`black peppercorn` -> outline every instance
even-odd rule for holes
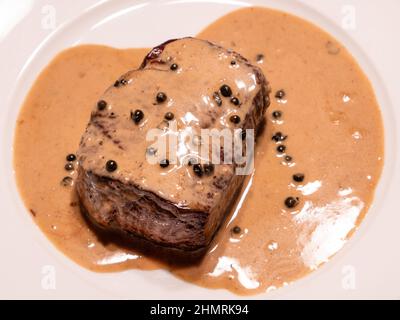
[[[118,167],[117,163],[113,160],[110,160],[106,162],[106,170],[109,172],[114,172]]]
[[[278,99],[282,99],[284,98],[286,94],[284,90],[282,89],[280,90],[278,90],[275,95],[276,98]]]
[[[262,62],[264,58],[264,54],[257,54],[256,59],[257,62]]]
[[[285,152],[286,148],[286,146],[284,145],[280,145],[275,149],[280,153],[281,153]]]
[[[232,97],[230,101],[231,101],[231,103],[237,106],[241,103],[240,102],[238,98],[234,97]]]
[[[66,160],[70,162],[75,161],[76,159],[76,155],[74,154],[70,154],[66,156]]]
[[[220,106],[222,105],[222,100],[218,92],[214,92],[213,97],[217,105]]]
[[[232,232],[235,234],[240,234],[241,232],[241,228],[238,226],[236,226],[232,228]]]
[[[285,161],[289,162],[292,161],[293,157],[292,159],[292,156],[288,155],[285,156]]]
[[[288,137],[284,135],[280,132],[276,132],[272,137],[272,141],[273,139],[276,143],[277,142],[283,141]]]
[[[222,95],[222,96],[226,97],[230,97],[232,95],[232,91],[230,87],[227,85],[225,84],[220,87],[220,91]]]
[[[170,67],[171,71],[172,69],[173,71],[178,69],[178,65],[175,63],[173,63]]]
[[[118,80],[114,83],[114,87],[118,87],[122,85],[125,85],[129,82],[125,79],[120,79],[122,80]]]
[[[202,164],[194,164],[193,166],[193,170],[195,174],[199,177],[202,177],[203,175],[203,169],[201,165]]]
[[[107,102],[103,100],[99,100],[101,101],[98,101],[97,106],[99,111],[100,111],[104,110],[107,106]]]
[[[231,60],[230,64],[233,66],[236,65],[236,61],[235,60]]]
[[[298,197],[294,198],[295,197],[289,197],[287,198],[286,198],[284,202],[286,207],[289,208],[293,208],[298,205],[299,199]]]
[[[164,92],[161,92],[157,93],[156,97],[156,101],[159,103],[162,103],[166,101],[167,97],[167,96]]]
[[[292,176],[292,177],[294,181],[299,182],[303,182],[304,178],[305,178],[304,174],[298,173],[297,173]]]
[[[164,159],[159,162],[161,163],[159,163],[162,168],[165,168],[169,166],[169,161],[168,159]]]
[[[214,164],[208,163],[210,164],[204,164],[203,169],[204,167],[204,173],[207,175],[211,175],[214,171]]]
[[[174,114],[171,112],[167,112],[164,116],[165,119],[168,120],[173,120],[174,118]]]
[[[144,115],[143,111],[138,109],[133,112],[131,110],[131,119],[137,124],[143,119]]]
[[[282,112],[277,110],[278,111],[273,111],[272,114],[273,118],[277,119],[280,118],[281,118],[282,114]]]
[[[66,171],[70,171],[74,170],[74,165],[71,163],[67,163],[64,168],[65,168]]]
[[[70,186],[74,185],[73,184],[73,179],[71,177],[67,176],[63,178],[61,182],[61,185],[65,187]]]
[[[239,116],[237,115],[233,115],[230,117],[230,121],[235,124],[241,123],[240,122],[241,120]]]

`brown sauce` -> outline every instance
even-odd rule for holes
[[[75,171],[65,172],[66,155],[76,152],[82,134],[88,122],[90,112],[104,90],[126,71],[138,67],[148,49],[130,49],[122,50],[93,45],[78,46],[64,51],[56,56],[35,82],[20,112],[16,130],[14,155],[16,176],[22,198],[38,226],[63,253],[84,267],[97,272],[108,272],[129,269],[149,269],[166,268],[178,277],[205,287],[224,288],[239,294],[253,294],[286,284],[308,273],[326,261],[340,249],[359,224],[370,206],[383,164],[383,132],[381,116],[372,87],[361,69],[345,48],[329,35],[313,25],[299,18],[277,11],[258,8],[250,8],[236,11],[218,20],[197,36],[234,49],[262,68],[272,87],[272,103],[267,113],[267,128],[257,143],[254,175],[249,178],[235,209],[225,222],[201,263],[191,266],[167,265],[132,249],[102,241],[88,226],[81,214],[73,188],[60,185],[64,176],[74,177]],[[284,143],[287,152],[281,154],[276,151],[277,144],[270,138],[278,131],[288,136]],[[300,197],[300,204],[293,209],[287,209],[283,203],[288,196]],[[295,182],[291,176],[301,172],[305,175],[304,182]],[[286,92],[282,99],[274,98],[275,92],[281,89]],[[282,112],[281,118],[273,118],[272,113],[277,110]],[[231,230],[237,225],[241,228],[237,234]],[[293,159],[284,159],[287,154]]]

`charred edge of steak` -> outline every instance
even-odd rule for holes
[[[170,43],[181,39],[170,39],[159,45],[155,47],[147,54],[142,63],[139,69],[143,69],[147,64],[150,61],[156,59],[161,55],[164,50],[166,45]]]
[[[137,185],[123,183],[119,181],[97,175],[91,172],[86,172],[80,167],[78,173],[77,190],[81,203],[101,227],[116,230],[120,229],[127,233],[131,233],[146,238],[162,246],[168,246],[190,251],[199,249],[207,245],[204,231],[204,226],[207,220],[207,213],[179,207],[175,204],[161,198],[149,191],[139,189]]]
[[[179,40],[186,39],[195,39],[192,37],[184,37],[180,38],[170,39],[159,45],[153,48],[145,57],[138,70],[145,68],[149,62],[150,62],[158,59],[163,52],[165,48],[168,44]],[[264,82],[265,78],[263,74],[259,68],[251,64],[251,62],[236,51],[230,50],[209,41],[209,40],[201,39],[205,42],[212,47],[220,49],[228,52],[233,54],[236,58],[242,61],[247,66],[253,69],[256,74],[257,82],[259,84]]]
[[[172,265],[190,265],[199,262],[204,256],[208,249],[210,244],[217,234],[218,229],[224,224],[222,219],[212,237],[206,245],[185,248],[179,247],[174,247],[169,244],[156,242],[135,233],[126,231],[111,223],[106,225],[97,220],[93,215],[88,212],[87,208],[84,204],[84,199],[81,199],[78,191],[78,197],[81,214],[89,227],[97,236],[99,241],[105,245],[109,243],[117,244],[120,247],[135,250],[147,256],[159,261],[166,262]],[[226,210],[223,216],[229,216],[232,210],[238,196],[242,189],[242,181],[233,196]],[[98,177],[101,179],[110,179],[106,177]]]
[[[98,240],[104,245],[111,243],[115,244],[119,247],[134,251],[158,261],[172,265],[179,266],[193,265],[199,262],[204,256],[207,250],[207,247],[201,247],[198,249],[189,251],[167,246],[164,246],[149,240],[142,236],[124,231],[118,228],[112,229],[99,224],[87,210],[85,206],[80,201],[80,211],[87,225],[96,235]]]

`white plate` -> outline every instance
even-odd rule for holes
[[[393,0],[380,1],[342,0],[321,1],[309,0],[300,2],[287,0],[170,0],[134,1],[125,0],[103,1],[94,0],[68,1],[27,0],[2,0],[0,4],[0,55],[1,59],[0,94],[3,104],[0,109],[1,138],[0,143],[0,188],[1,219],[0,246],[0,298],[167,298],[171,299],[222,298],[237,298],[226,290],[208,290],[184,282],[163,271],[146,272],[134,270],[113,274],[96,274],[83,269],[58,252],[34,224],[19,198],[13,175],[12,158],[12,145],[14,124],[22,101],[38,73],[56,53],[69,46],[84,43],[98,43],[121,47],[150,47],[166,39],[195,34],[215,19],[236,8],[252,5],[262,5],[288,11],[314,22],[341,40],[359,61],[373,84],[384,116],[386,140],[386,162],[374,204],[358,232],[332,261],[305,278],[272,293],[259,295],[254,298],[400,298],[400,231],[400,212],[398,199],[400,191],[398,134],[396,127],[400,122],[400,109],[392,106],[400,106],[400,90],[396,87],[398,83],[400,47],[395,34],[400,28],[400,21],[396,15],[400,8],[400,2]],[[355,29],[345,30],[343,20],[353,9],[356,15]],[[46,281],[54,274],[55,288]],[[350,273],[354,275],[355,282],[348,281]]]

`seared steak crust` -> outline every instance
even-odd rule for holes
[[[107,102],[108,108],[103,110],[94,109],[89,124],[82,138],[78,154],[79,160],[78,177],[76,185],[82,206],[93,221],[104,229],[142,237],[162,246],[191,251],[207,247],[240,190],[245,177],[235,174],[236,163],[216,165],[212,175],[199,177],[194,174],[192,166],[185,164],[162,168],[157,164],[149,164],[146,160],[146,131],[165,123],[162,116],[168,111],[173,112],[178,122],[178,131],[189,128],[197,132],[202,128],[258,129],[263,120],[264,114],[269,104],[269,86],[262,72],[237,53],[222,48],[207,41],[190,38],[171,40],[153,49],[145,58],[140,68],[123,75],[112,87],[107,90],[101,99]],[[212,98],[222,83],[229,83],[235,96],[239,97],[240,105],[234,106],[228,98],[221,97],[222,105]],[[138,124],[132,121],[130,114],[135,109],[143,110],[144,118]],[[118,171],[108,172],[105,168],[106,161],[112,159],[118,163]],[[157,103],[154,99],[156,93],[163,90],[169,98],[163,103]],[[227,120],[233,114],[239,114],[242,120],[235,125]],[[174,72],[170,67],[175,62],[180,69]],[[189,112],[194,120],[187,120]],[[248,87],[235,86],[239,83]],[[186,157],[192,154],[188,149]]]

